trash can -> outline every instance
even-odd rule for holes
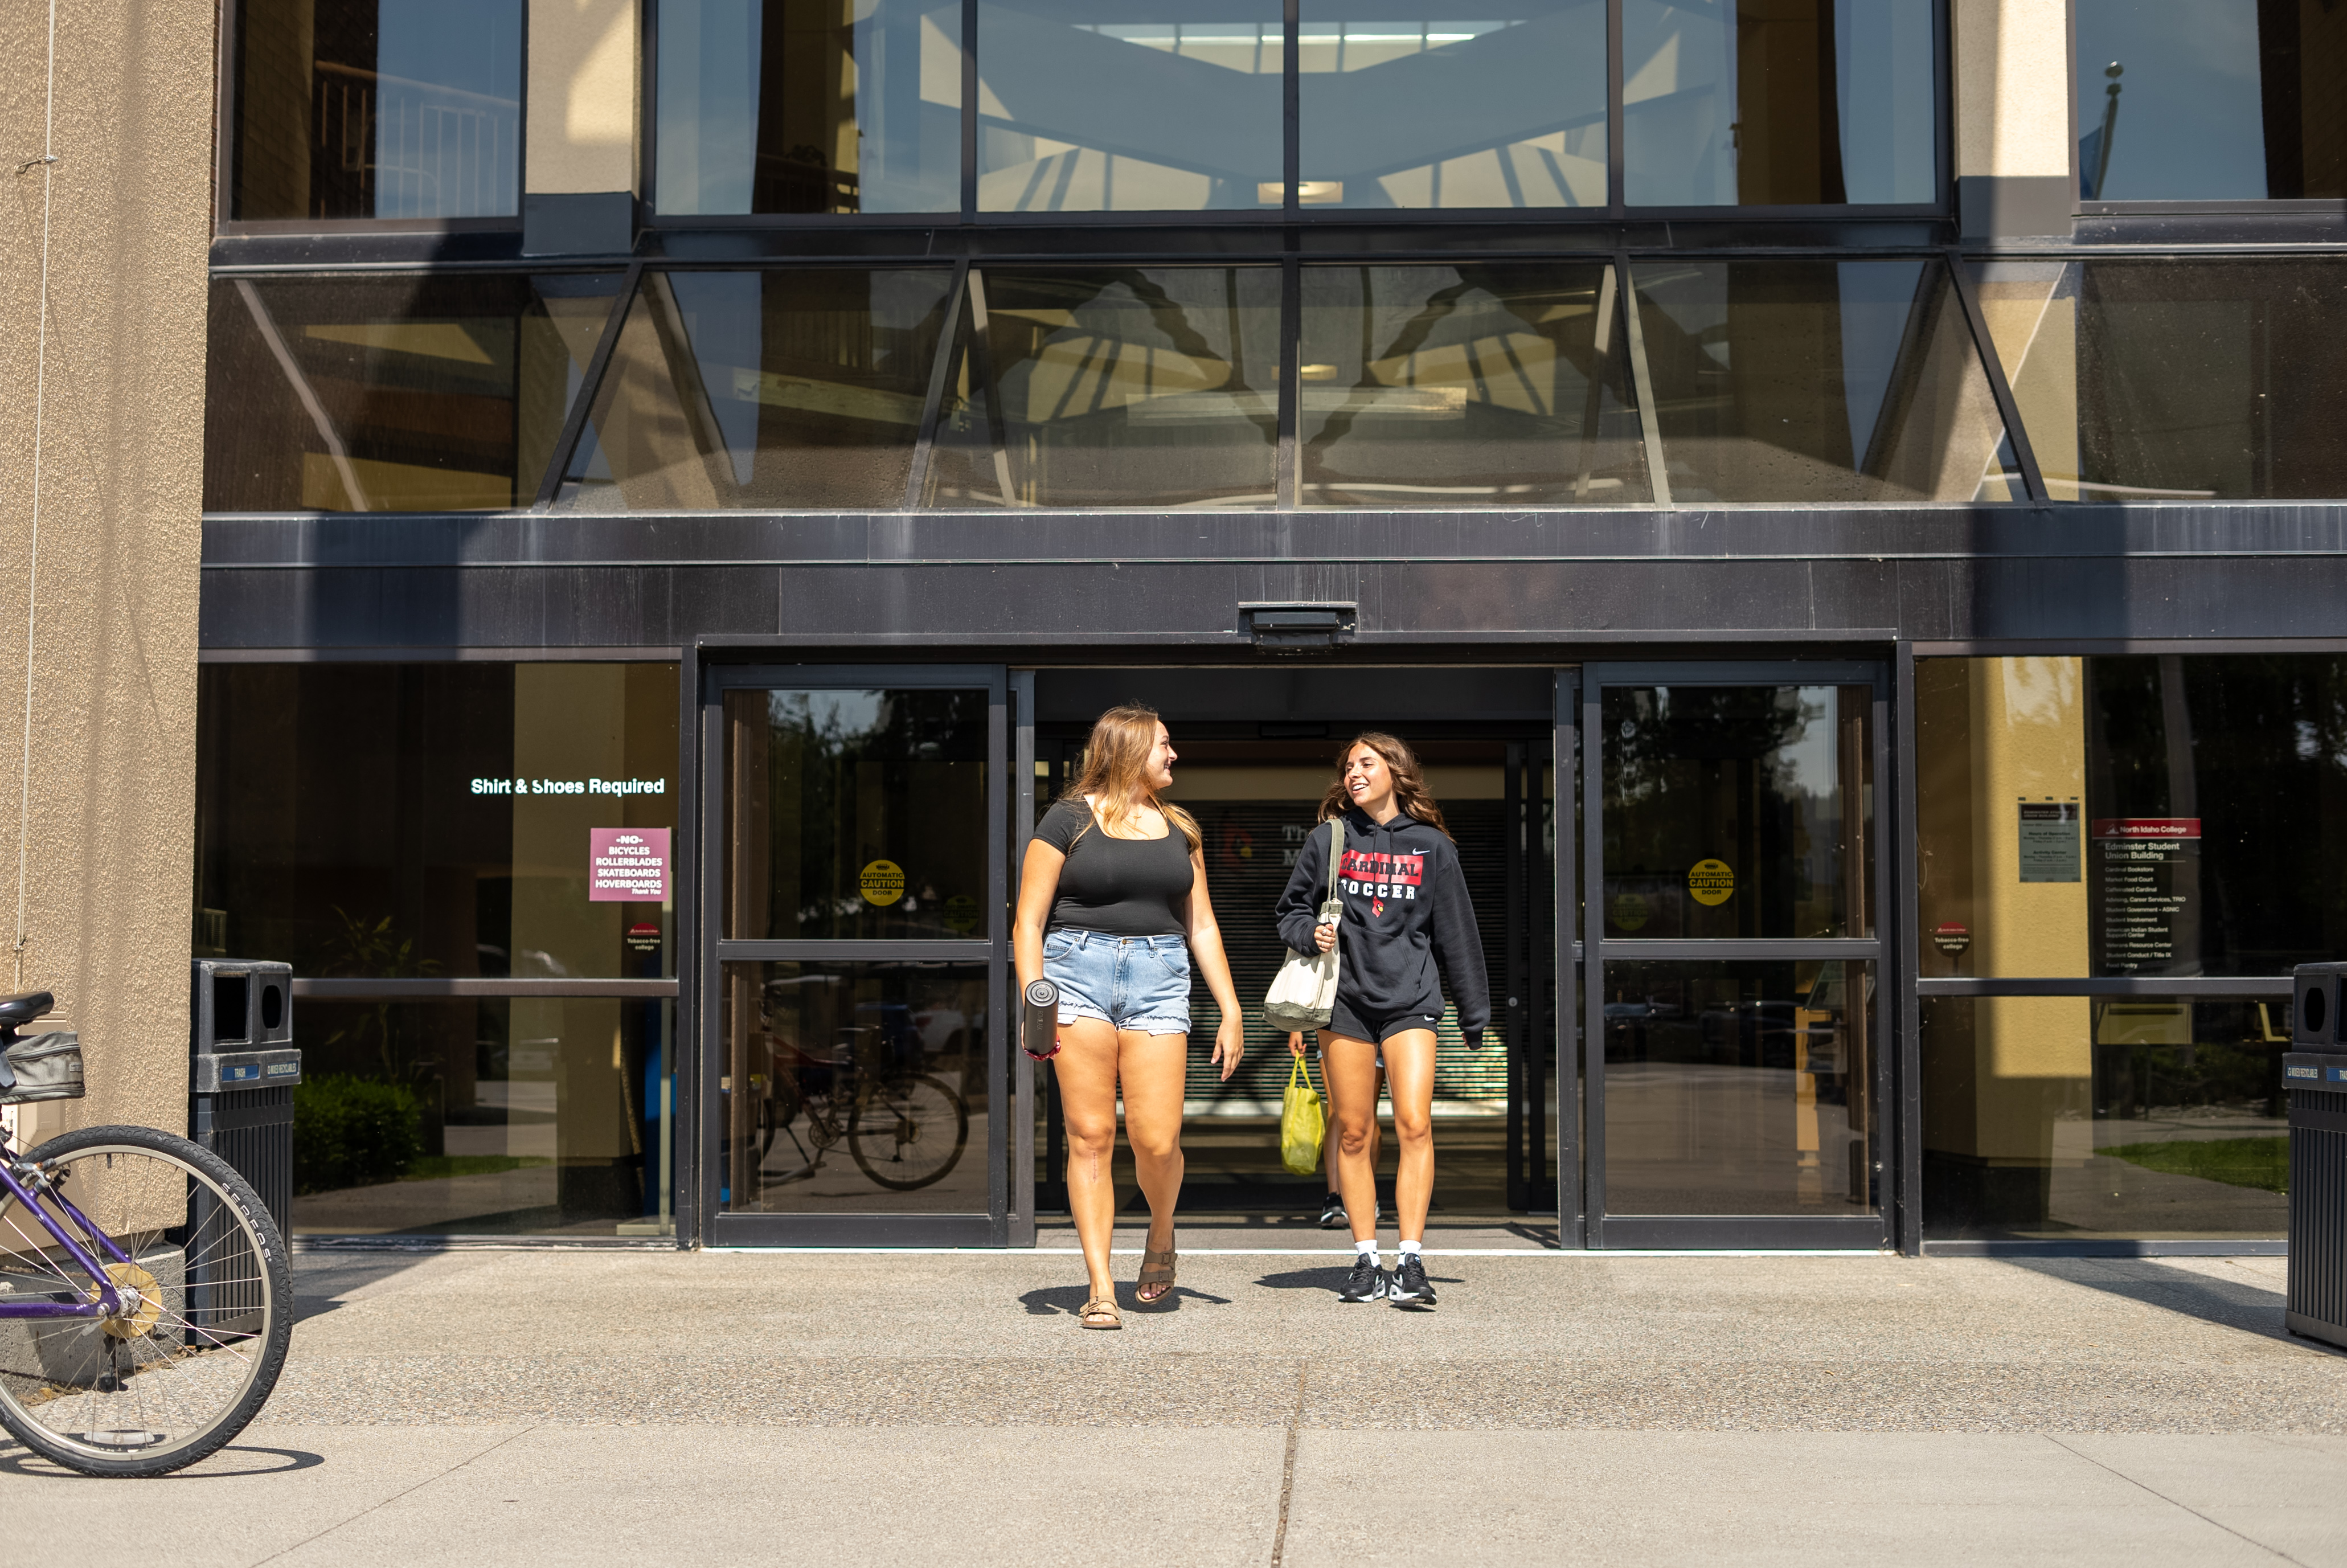
[[[301,1081],[301,1053],[292,1043],[290,965],[209,958],[192,961],[190,1137],[220,1156],[251,1184],[274,1221],[280,1235],[290,1237],[294,1085]],[[188,1277],[190,1304],[225,1329],[235,1329],[247,1315],[258,1322],[263,1274],[239,1245],[190,1247]],[[219,1235],[223,1244],[241,1233],[204,1213],[189,1215],[191,1235]]]
[[[2289,1090],[2289,1225],[2286,1326],[2291,1332],[2347,1348],[2347,1023],[2340,1013],[2347,989],[2347,962],[2300,965],[2294,971],[2291,1050],[2283,1058],[2284,1081]]]

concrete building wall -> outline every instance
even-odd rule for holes
[[[38,1108],[26,1131],[36,1136],[80,1124],[129,1121],[184,1131],[207,251],[210,231],[214,7],[89,0],[56,9],[54,165],[15,171],[43,148],[48,8],[41,0],[0,0],[0,179],[8,186],[0,231],[0,408],[7,412],[0,474],[0,981],[10,989],[51,989],[85,1043],[89,1096]],[[32,652],[29,816],[20,813],[29,586],[37,636]],[[36,377],[40,380],[38,561],[34,576]],[[49,232],[46,355],[39,329],[45,201]]]
[[[2071,163],[2071,86],[2068,0],[1953,0],[1952,11],[1954,124],[1953,162],[1963,231],[1967,239],[2068,234],[2075,203]]]

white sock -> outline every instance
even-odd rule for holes
[[[1418,1255],[1421,1250],[1420,1243],[1413,1240],[1404,1240],[1399,1243],[1399,1253],[1404,1255]]]
[[[1378,1242],[1372,1238],[1368,1240],[1357,1241],[1355,1245],[1358,1255],[1368,1256],[1372,1262],[1376,1261],[1378,1254]]]

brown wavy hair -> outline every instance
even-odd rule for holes
[[[1202,848],[1203,835],[1193,816],[1178,805],[1162,800],[1145,781],[1144,773],[1161,715],[1144,704],[1128,703],[1106,711],[1096,721],[1075,779],[1061,798],[1082,804],[1088,794],[1098,802],[1097,818],[1111,835],[1133,815],[1136,804],[1144,804],[1161,812],[1194,853]]]
[[[1367,745],[1383,758],[1393,778],[1396,803],[1412,818],[1450,836],[1440,809],[1425,784],[1422,768],[1412,749],[1399,738],[1386,733],[1370,732],[1359,734],[1337,755],[1337,774],[1324,795],[1317,821],[1325,822],[1343,813],[1352,803],[1344,787],[1343,771],[1353,749]]]

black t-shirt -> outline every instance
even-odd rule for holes
[[[1184,910],[1194,879],[1188,842],[1170,823],[1164,838],[1138,840],[1112,837],[1101,830],[1082,800],[1056,802],[1038,825],[1035,836],[1066,855],[1048,928],[1075,928],[1120,937],[1147,937],[1185,933]]]

